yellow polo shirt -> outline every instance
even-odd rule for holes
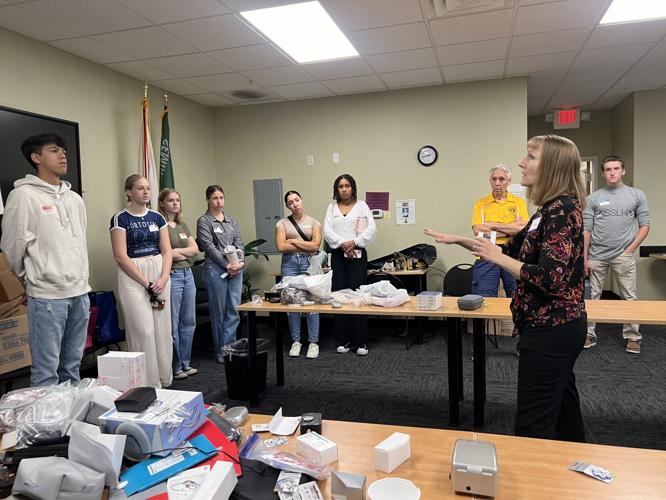
[[[482,224],[486,222],[494,222],[504,224],[514,222],[519,217],[526,222],[529,218],[526,202],[521,198],[507,192],[506,198],[500,201],[496,200],[491,193],[489,195],[479,200],[474,204],[472,220],[472,225]],[[501,245],[510,239],[509,238],[497,238],[496,243]]]

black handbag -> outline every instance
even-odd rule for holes
[[[279,500],[278,494],[273,491],[279,475],[280,470],[259,461],[244,458],[240,458],[240,462],[243,474],[242,476],[238,478],[238,482],[230,497],[230,500]],[[300,484],[304,484],[313,480],[310,476],[302,474]]]

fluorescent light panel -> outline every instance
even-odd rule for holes
[[[666,18],[666,0],[614,0],[608,9],[599,24],[609,24],[635,22]]]
[[[359,54],[318,1],[307,2],[256,10],[240,12],[243,17],[295,60],[300,63],[305,63],[353,57]]]

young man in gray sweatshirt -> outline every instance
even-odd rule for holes
[[[67,173],[66,142],[56,134],[42,134],[26,139],[21,146],[24,157],[36,169],[36,175],[29,174],[14,183],[14,189],[9,194],[2,221],[2,237],[0,245],[5,253],[11,269],[25,284],[28,308],[29,342],[32,357],[31,386],[51,385],[68,380],[76,384],[80,379],[79,369],[85,343],[89,315],[88,280],[89,275],[86,236],[86,213],[82,198],[71,189],[71,184],[60,179]]]
[[[636,285],[636,265],[634,254],[649,232],[650,217],[648,204],[645,194],[640,190],[623,184],[622,178],[626,173],[623,159],[618,156],[608,156],[602,161],[601,169],[606,185],[589,195],[583,215],[584,223],[584,245],[585,269],[590,281],[592,299],[600,299],[606,276],[609,270],[615,275],[619,293],[623,300],[637,300]],[[641,336],[638,324],[623,325],[623,336],[626,341],[626,352],[637,354],[641,351]],[[589,324],[585,348],[594,347],[597,342],[594,324]]]

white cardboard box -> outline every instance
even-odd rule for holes
[[[374,465],[376,469],[389,474],[405,461],[410,458],[411,453],[410,442],[410,435],[396,432],[374,447]]]
[[[98,368],[98,378],[101,383],[114,388],[122,392],[135,387],[147,386],[145,353],[140,352],[111,351],[101,356],[98,356],[97,360]]]
[[[417,295],[417,310],[439,310],[442,306],[442,293],[437,291],[423,291]]]
[[[337,448],[336,444],[323,436],[315,432],[308,432],[297,437],[297,453],[310,460],[316,465],[325,465],[332,462],[337,461],[338,457]]]

